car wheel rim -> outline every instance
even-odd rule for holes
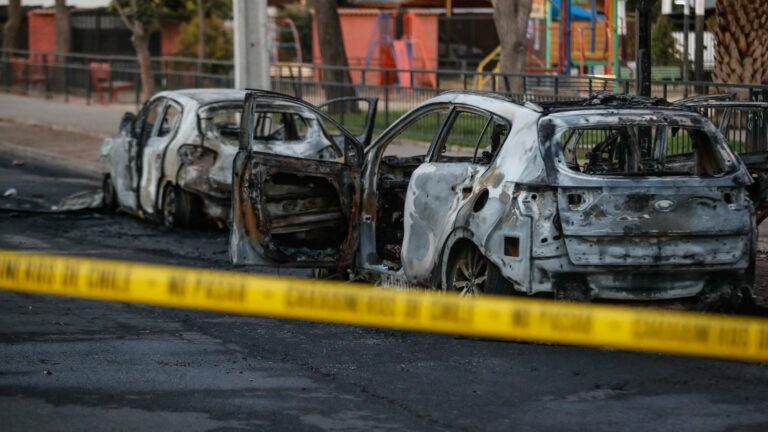
[[[171,228],[174,226],[174,216],[176,208],[176,199],[175,194],[173,190],[169,188],[165,194],[164,213],[164,226]]]
[[[452,274],[450,285],[451,290],[458,293],[461,297],[468,296],[476,296],[484,293],[487,277],[488,267],[487,260],[475,248],[466,248],[461,252],[455,264]]]

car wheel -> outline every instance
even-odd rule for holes
[[[103,202],[103,206],[107,211],[112,212],[116,210],[118,206],[116,192],[110,176],[104,176],[102,184]]]
[[[165,227],[170,228],[186,227],[191,226],[194,219],[193,210],[193,199],[190,193],[172,185],[169,185],[164,188],[162,211],[162,222]]]
[[[454,248],[449,257],[446,279],[442,287],[444,291],[457,293],[461,296],[475,296],[483,294],[512,294],[511,284],[501,274],[498,268],[492,263],[473,245],[463,243]]]

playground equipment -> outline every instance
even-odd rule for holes
[[[269,33],[271,37],[272,54],[270,72],[271,76],[277,76],[281,77],[288,76],[294,77],[300,74],[302,77],[309,77],[313,74],[311,65],[305,65],[303,61],[303,52],[298,31],[296,26],[293,20],[289,18],[273,18],[269,24]]]
[[[418,38],[414,37],[419,22],[412,13],[400,11],[396,14],[381,11],[378,16],[371,30],[368,47],[365,54],[364,65],[365,69],[370,69],[374,59],[374,55],[378,52],[379,68],[397,68],[397,74],[383,74],[380,79],[380,84],[391,84],[396,80],[401,87],[412,87],[418,85],[428,85],[436,88],[436,78],[434,73],[415,73],[417,60],[421,62],[421,69],[426,69],[427,56],[423,46]],[[402,28],[401,36],[397,38],[395,28],[397,18],[401,20]]]
[[[572,68],[577,67],[579,75],[587,72],[593,74],[597,68],[602,68],[604,75],[617,76],[621,73],[619,68],[618,29],[618,0],[599,0],[602,4],[602,14],[597,8],[598,0],[545,0],[544,17],[533,17],[533,39],[529,33],[528,48],[528,67],[525,71],[539,73],[556,72],[571,74]],[[483,73],[491,72],[498,73],[500,69],[500,46],[480,62],[477,69],[476,87],[482,90],[493,77]],[[534,48],[533,40],[544,30],[543,62]],[[537,24],[542,18],[546,21],[544,25]]]

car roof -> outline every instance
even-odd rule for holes
[[[213,103],[236,100],[243,101],[247,91],[237,89],[219,88],[196,88],[189,89],[166,91],[159,94],[159,96],[174,97],[181,99],[190,99],[201,106]]]

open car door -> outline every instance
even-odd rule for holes
[[[272,263],[306,267],[334,267],[341,270],[351,265],[358,243],[358,219],[361,193],[360,170],[364,148],[356,137],[316,107],[302,100],[273,92],[255,91],[247,95],[241,124],[240,149],[235,159],[233,173],[233,226],[230,243],[231,258],[235,264],[263,264]]]
[[[377,110],[378,98],[372,97],[344,97],[330,100],[318,106],[321,111],[353,134],[358,141],[362,144],[364,148],[368,147],[372,139],[373,132]]]
[[[744,102],[722,99],[718,100],[706,99],[699,99],[689,98],[675,103],[694,109],[718,126],[720,131],[724,135],[733,151],[738,154],[747,167],[754,181],[750,189],[750,196],[756,207],[756,216],[758,224],[768,217],[768,102]]]

